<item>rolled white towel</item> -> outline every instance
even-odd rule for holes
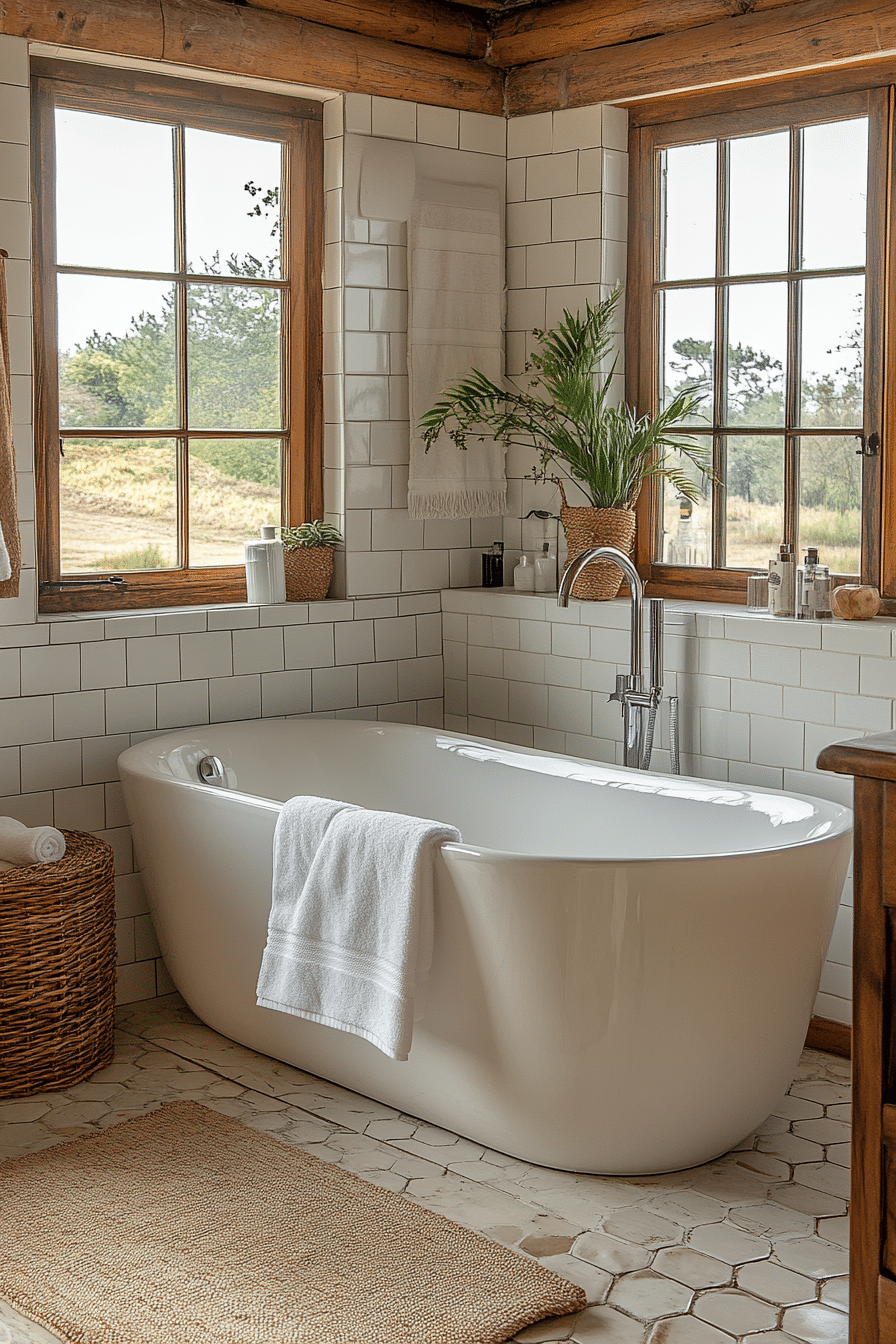
[[[54,827],[44,826],[29,828],[11,817],[0,817],[0,859],[16,865],[26,865],[53,862],[62,858],[65,852],[66,844],[64,835]]]

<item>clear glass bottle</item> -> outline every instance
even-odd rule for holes
[[[549,541],[543,541],[541,552],[535,555],[534,564],[535,592],[555,592],[557,588],[557,571],[556,552],[551,552]]]
[[[804,563],[797,568],[797,614],[800,619],[823,620],[832,619],[831,602],[831,587],[830,572],[828,566],[819,563],[817,548],[809,547],[807,551]]]

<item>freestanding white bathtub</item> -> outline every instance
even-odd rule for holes
[[[429,729],[354,721],[305,719],[220,724],[146,740],[119,758],[125,795],[162,951],[174,982],[199,1018],[240,1043],[510,1154],[551,1167],[602,1173],[652,1173],[694,1166],[730,1149],[764,1119],[791,1082],[807,1029],[849,857],[851,814],[847,808],[806,797],[628,770]],[[464,843],[445,845],[436,863],[434,963],[408,1062],[394,1062],[360,1037],[255,1006],[255,990],[270,906],[272,837],[281,801],[305,792],[448,821],[460,827]],[[200,783],[197,765],[211,754],[227,767],[224,788]]]

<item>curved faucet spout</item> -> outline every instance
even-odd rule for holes
[[[641,615],[643,600],[643,583],[630,557],[617,548],[609,546],[596,546],[587,549],[566,569],[560,582],[557,600],[559,606],[567,607],[571,590],[576,580],[587,565],[596,561],[610,561],[622,570],[629,585],[631,593],[631,644],[630,673],[632,678],[640,678],[642,669],[641,650]]]

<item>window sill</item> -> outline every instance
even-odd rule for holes
[[[103,626],[108,637],[117,634],[170,633],[340,621],[353,619],[355,603],[350,600],[327,599],[308,603],[290,602],[260,605],[245,603],[126,609],[111,611],[90,611],[38,614],[36,623],[50,625],[59,632],[68,627],[71,631],[71,638],[77,642],[81,630]]]
[[[813,648],[824,647],[846,651],[871,652],[859,646],[876,644],[875,653],[884,654],[885,635],[892,637],[885,653],[896,652],[896,616],[879,615],[866,621],[850,621],[835,617],[828,621],[809,621],[788,617],[775,617],[764,611],[753,612],[738,604],[666,597],[665,602],[665,628],[677,634]],[[629,627],[631,602],[627,596],[607,601],[583,601],[573,598],[566,609],[558,607],[556,593],[522,593],[508,586],[499,589],[463,588],[442,590],[442,612],[577,624],[610,628]]]

